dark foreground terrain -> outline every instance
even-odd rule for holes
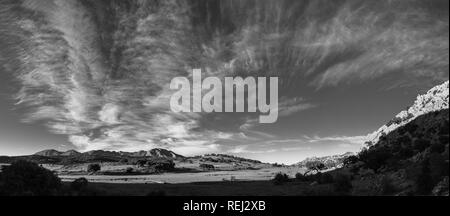
[[[97,189],[97,195],[104,196],[299,196],[322,195],[340,195],[335,193],[332,184],[311,186],[310,183],[293,181],[282,185],[275,185],[270,181],[248,181],[244,182],[211,182],[199,183],[177,184],[125,184],[103,183],[91,183],[90,187]]]

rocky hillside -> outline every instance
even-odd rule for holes
[[[158,158],[177,159],[184,158],[184,156],[182,156],[171,151],[164,149],[156,148],[158,149],[154,149],[147,151],[141,151],[129,153],[127,152],[120,152],[121,155],[132,157],[154,157]]]
[[[305,167],[307,167],[308,163],[321,163],[325,165],[327,169],[330,169],[342,167],[344,159],[350,156],[354,155],[354,153],[350,152],[345,153],[340,155],[337,155],[321,157],[311,157],[304,160],[300,162],[295,164],[294,166]]]
[[[5,156],[0,157],[0,163],[10,163],[16,160],[25,160],[32,161],[37,163],[58,164],[73,164],[80,163],[103,162],[118,162],[126,160],[137,160],[141,158],[155,158],[175,160],[186,158],[171,151],[163,149],[154,149],[147,151],[129,152],[125,152],[105,151],[101,150],[91,151],[83,153],[78,152],[74,150],[63,152],[51,149],[38,152],[32,155],[26,156],[9,157]]]
[[[48,157],[65,156],[73,156],[82,154],[74,150],[71,150],[63,152],[52,149],[49,150],[44,150],[36,153],[33,155],[40,156]]]
[[[410,122],[419,116],[432,112],[449,108],[449,83],[448,81],[444,83],[431,89],[425,94],[418,96],[413,105],[406,110],[402,111],[398,114],[390,121],[385,125],[380,128],[376,131],[368,135],[366,145],[370,146],[377,143],[381,137]]]
[[[449,110],[446,109],[425,114],[418,117],[406,124],[385,135],[381,136],[376,144],[358,154],[357,160],[345,165],[345,168],[336,171],[351,173],[353,180],[354,189],[353,194],[392,195],[392,194],[401,195],[448,195],[449,155]]]

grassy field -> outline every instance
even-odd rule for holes
[[[159,196],[300,196],[323,195],[332,195],[333,190],[331,185],[319,185],[311,186],[310,183],[304,182],[289,182],[282,185],[275,185],[270,181],[246,181],[244,182],[204,182],[196,183],[174,184],[132,184],[110,183],[90,183],[90,187],[98,190],[100,195],[111,196],[146,196],[150,195]]]
[[[151,183],[162,183],[179,184],[184,183],[205,182],[240,181],[267,181],[273,178],[275,174],[280,172],[285,173],[292,177],[297,173],[306,171],[302,168],[294,167],[268,167],[263,169],[237,170],[212,171],[204,172],[199,171],[197,172],[174,172],[146,175],[125,175],[92,175],[82,174],[78,175],[74,174],[69,175],[59,174],[59,177],[64,181],[69,182],[81,177],[86,178],[89,182],[102,183],[140,184]]]

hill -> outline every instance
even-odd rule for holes
[[[185,157],[168,150],[162,149],[152,149],[148,151],[129,152],[125,152],[105,151],[101,150],[91,151],[83,153],[78,152],[74,150],[70,150],[65,152],[61,152],[56,150],[51,149],[49,150],[44,150],[36,153],[32,155],[22,156],[9,157],[5,156],[0,157],[0,163],[10,163],[17,160],[26,160],[41,164],[66,164],[64,165],[73,164],[89,163],[98,162],[119,162],[125,160],[136,160],[144,158],[149,158],[158,159],[158,158],[175,160],[176,159],[181,159],[185,158]]]
[[[419,116],[432,112],[441,110],[445,109],[449,109],[449,83],[448,81],[431,89],[425,94],[418,96],[412,106],[396,115],[396,116],[385,125],[381,127],[376,131],[368,135],[366,144],[369,148],[372,145],[377,143],[381,137],[410,122]]]
[[[296,166],[303,167],[307,167],[309,163],[321,163],[325,165],[327,169],[339,168],[343,166],[343,161],[350,156],[355,155],[355,153],[349,152],[346,153],[338,155],[327,156],[321,157],[313,157],[307,158],[304,160],[293,165]]]
[[[354,181],[354,189],[353,193],[359,194],[367,194],[368,192],[380,195],[389,195],[393,194],[402,195],[448,195],[449,167],[449,110],[447,109],[421,115],[410,122],[381,137],[377,143],[359,153],[356,160],[348,163],[343,169],[336,170],[340,173],[350,173]],[[377,186],[369,190],[369,185]]]

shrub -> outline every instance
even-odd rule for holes
[[[100,164],[89,164],[87,170],[88,172],[95,173],[101,170],[101,168]]]
[[[401,144],[403,146],[410,146],[412,143],[412,139],[407,135],[402,135],[404,136],[400,136],[397,140],[398,144]]]
[[[134,169],[130,167],[129,167],[126,169],[126,173],[130,174],[134,172]]]
[[[413,146],[415,150],[421,152],[423,151],[431,145],[429,144],[431,144],[429,140],[423,139],[418,139],[414,141],[414,145]]]
[[[145,167],[146,166],[148,161],[146,160],[137,160],[134,164],[138,166],[139,167]]]
[[[430,150],[431,153],[443,153],[445,150],[445,144],[440,143],[436,143],[436,144],[431,145]]]
[[[407,124],[404,126],[403,127],[405,130],[411,134],[415,134],[413,133],[417,130],[418,126],[419,125],[412,123],[408,123],[410,124]]]
[[[368,150],[364,150],[359,153],[359,156],[360,160],[364,162],[366,167],[374,170],[375,171],[382,167],[386,162],[388,159],[392,157],[392,155],[387,147],[381,147],[377,148]]]
[[[86,178],[79,178],[75,180],[70,184],[70,187],[72,190],[79,191],[87,188],[89,182],[88,181]]]
[[[277,173],[274,178],[273,181],[274,184],[277,185],[281,185],[289,181],[289,176],[287,174],[281,173]]]
[[[343,174],[337,174],[334,179],[334,185],[333,183],[334,191],[337,193],[341,194],[345,194],[349,193],[352,188],[352,185],[350,176]]]
[[[334,182],[334,178],[333,177],[330,173],[325,173],[319,176],[321,177],[317,179],[318,183],[323,184],[329,184]]]
[[[396,192],[396,189],[392,182],[392,181],[389,177],[385,176],[381,179],[381,193],[384,195],[390,195]]]
[[[305,166],[306,166],[306,168],[310,171],[308,172],[313,171],[319,172],[326,169],[328,168],[322,163],[323,162],[318,161],[308,161]]]
[[[296,173],[295,178],[297,180],[303,182],[311,180],[308,178],[309,177],[301,173]]]
[[[442,126],[441,126],[439,131],[439,135],[448,135],[449,133],[449,122],[447,119]]]
[[[421,195],[428,195],[431,191],[433,188],[433,183],[432,178],[430,172],[429,164],[429,160],[425,160],[422,164],[422,168],[421,173],[417,176],[416,183],[416,192]]]
[[[448,176],[449,174],[449,166],[448,155],[445,156],[437,153],[432,153],[434,154],[430,154],[429,163],[430,173],[433,183],[433,185],[437,184],[442,178],[444,176]]]
[[[443,135],[439,136],[439,142],[443,145],[449,144],[449,135]]]
[[[345,158],[344,158],[343,162],[344,166],[346,166],[357,163],[359,160],[359,158],[357,156],[353,155]]]
[[[172,160],[164,159],[154,159],[156,160],[151,160],[147,162],[147,166],[152,169],[153,169],[157,172],[170,171],[174,169],[175,168],[175,164]]]
[[[204,170],[214,170],[215,168],[213,165],[209,164],[200,164],[199,167]]]
[[[25,161],[18,161],[13,163],[9,166],[3,168],[0,178],[0,194],[4,195],[33,196],[35,195],[40,196],[57,195],[61,187],[61,182],[59,178],[51,171],[39,166],[39,165],[31,162]]]
[[[414,155],[414,151],[412,149],[408,148],[401,148],[397,154],[398,158],[401,159],[409,158],[413,156]]]

